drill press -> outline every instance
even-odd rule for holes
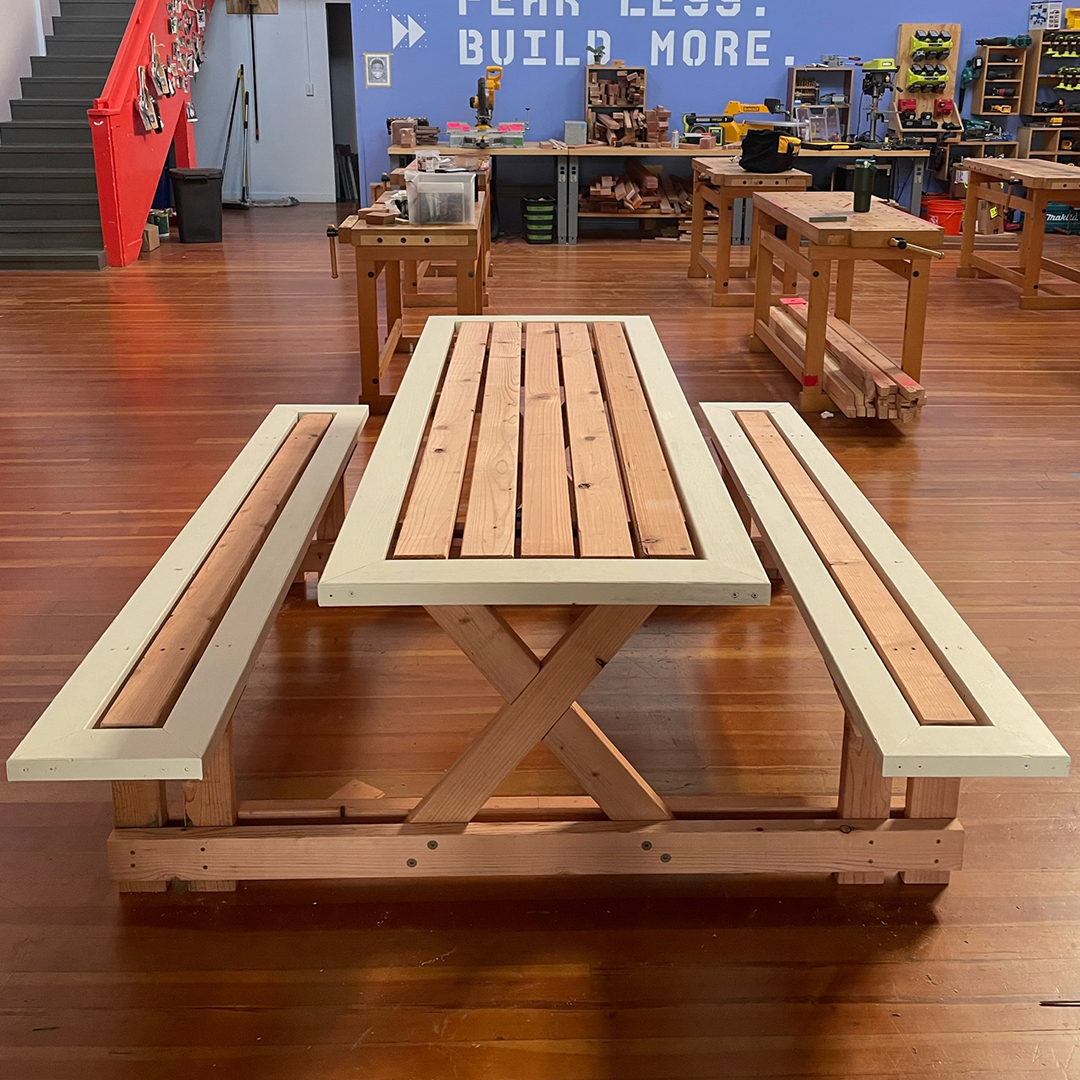
[[[881,110],[881,101],[885,94],[893,89],[893,77],[897,70],[896,59],[882,58],[864,62],[863,67],[864,76],[862,94],[871,98],[870,113],[870,125],[868,138],[861,141],[863,146],[870,148],[878,148],[883,144],[877,137],[877,127],[879,120],[885,119]]]

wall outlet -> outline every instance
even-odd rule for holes
[[[311,97],[315,97],[315,84],[310,82],[305,84],[305,92],[306,96]]]

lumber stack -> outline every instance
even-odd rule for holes
[[[846,322],[830,316],[827,323],[824,390],[842,412],[849,417],[869,417],[906,422],[916,417],[925,403],[925,390],[888,357]],[[804,358],[808,306],[805,300],[792,298],[770,312],[770,328],[784,346],[801,362]]]
[[[653,109],[646,110],[645,115],[646,133],[645,140],[648,145],[658,146],[670,144],[670,127],[671,111],[659,106]]]
[[[649,212],[658,216],[684,216],[692,211],[692,191],[679,176],[670,177],[659,168],[651,169],[631,158],[626,164],[626,171],[622,176],[604,175],[591,185],[587,196],[583,194],[580,203],[580,210],[590,213],[612,213]]]

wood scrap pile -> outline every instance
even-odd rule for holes
[[[646,110],[645,115],[646,132],[643,145],[655,147],[670,146],[670,127],[671,111],[658,106],[656,108]]]
[[[692,192],[687,183],[677,176],[668,176],[660,168],[650,169],[634,159],[627,159],[626,172],[620,177],[605,174],[590,186],[588,196],[582,195],[580,209],[585,212],[600,213],[650,212],[657,214],[677,216],[689,214],[692,209]]]
[[[621,107],[638,108],[644,105],[645,95],[645,85],[644,72],[640,69],[618,68],[615,78],[600,78],[600,71],[596,69],[589,69],[587,81],[588,103],[594,107]]]
[[[613,146],[636,145],[644,135],[646,130],[644,116],[641,110],[622,109],[614,112],[595,112],[594,123],[590,136],[594,141]]]
[[[823,389],[847,417],[869,417],[906,422],[916,417],[925,403],[925,389],[845,321],[830,316],[827,325],[825,366]],[[808,305],[804,299],[786,300],[770,312],[770,327],[782,344],[800,361],[804,359]]]

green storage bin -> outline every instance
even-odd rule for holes
[[[524,196],[521,204],[524,239],[531,244],[550,244],[556,241],[556,200],[548,196]]]

